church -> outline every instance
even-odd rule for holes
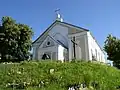
[[[62,62],[76,60],[84,60],[88,61],[88,60],[92,61],[96,61],[103,62],[105,63],[106,59],[105,58],[105,54],[104,52],[95,39],[92,35],[90,31],[84,28],[82,28],[78,26],[65,22],[63,20],[60,14],[58,13],[57,12],[56,19],[41,35],[32,43],[33,53],[33,59],[36,60],[47,60],[45,59],[54,60],[60,60]]]

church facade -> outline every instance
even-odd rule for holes
[[[105,55],[103,51],[95,39],[92,35],[90,31],[86,29],[80,27],[67,23],[60,20],[57,20],[46,30],[32,43],[33,51],[33,59],[36,60],[48,59],[55,60],[59,60],[63,62],[66,61],[72,61],[73,59],[78,60],[93,60],[103,62],[105,63]]]

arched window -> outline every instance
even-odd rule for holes
[[[93,50],[91,49],[92,60],[95,61],[96,61],[96,58],[94,54],[93,55]]]
[[[43,54],[42,58],[43,60],[50,59],[51,59],[50,55],[46,54]]]

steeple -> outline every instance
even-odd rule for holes
[[[60,14],[60,9],[56,9],[55,11],[56,15],[56,20],[63,22],[62,16]]]

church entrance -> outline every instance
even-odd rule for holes
[[[46,54],[43,54],[42,58],[43,60],[50,59],[51,59],[50,55]]]

